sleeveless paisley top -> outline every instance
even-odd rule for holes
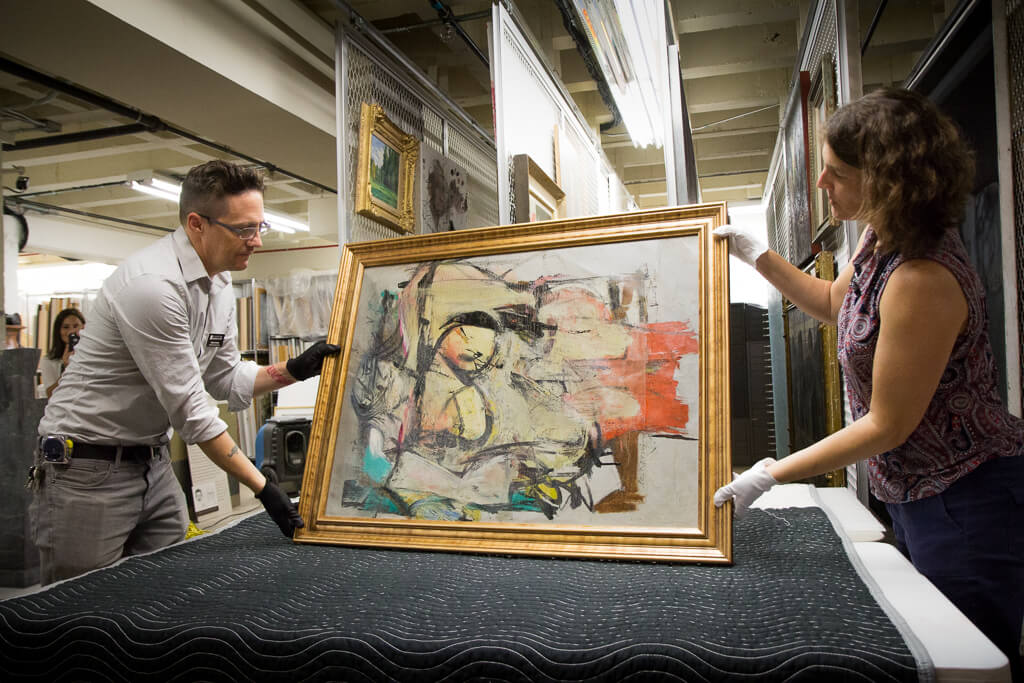
[[[988,323],[982,283],[970,264],[964,246],[956,230],[948,230],[938,245],[925,257],[944,265],[955,277],[965,296],[968,308],[966,331],[957,338],[944,374],[920,424],[903,445],[868,460],[870,488],[879,500],[893,503],[908,502],[938,494],[983,463],[999,457],[1024,455],[1024,421],[1005,411],[997,387],[997,374],[988,336]],[[868,227],[863,247],[854,260],[854,273],[838,316],[838,354],[853,418],[858,419],[867,412],[871,401],[873,358],[879,332],[879,303],[889,277],[906,259],[896,253],[878,255],[874,249],[877,238],[872,228]]]

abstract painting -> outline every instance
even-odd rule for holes
[[[419,236],[345,246],[329,337],[343,344],[343,355],[323,368],[300,504],[308,526],[295,536],[300,541],[506,552],[724,562],[730,559],[728,509],[713,508],[710,493],[728,477],[727,352],[727,251],[710,233],[726,217],[723,203],[630,214]]]
[[[423,227],[421,232],[434,233],[462,229],[466,227],[469,208],[468,177],[467,172],[452,160],[424,145],[421,150],[420,179],[420,209],[419,214]]]

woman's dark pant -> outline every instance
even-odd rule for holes
[[[940,494],[908,503],[886,505],[892,519],[897,546],[919,571],[931,581],[1010,659],[1014,682],[1024,683],[1021,649],[1024,626],[1024,456],[999,458],[982,465]]]

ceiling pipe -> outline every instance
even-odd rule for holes
[[[447,26],[451,26],[467,45],[474,54],[478,57],[485,67],[490,68],[488,57],[485,55],[463,28],[449,6],[438,0],[430,0],[430,4],[436,11],[439,17]]]
[[[880,0],[870,24],[868,28],[861,46],[861,56],[863,57],[867,50],[874,33],[885,9],[887,4],[887,0]]]
[[[40,84],[52,89],[106,110],[134,120],[139,123],[146,123],[156,126],[162,123],[155,117],[149,116],[85,89],[47,75],[0,56],[0,69],[8,73]]]
[[[130,119],[151,130],[162,130],[193,141],[226,154],[245,160],[264,168],[271,173],[278,173],[336,195],[336,189],[278,167],[270,163],[242,153],[229,147],[211,141],[169,124],[154,116],[146,114],[121,104],[111,99],[47,75],[0,56],[0,70],[37,83],[105,110]]]
[[[380,33],[384,35],[406,32],[435,25],[447,23],[447,19],[437,18],[403,26],[399,26],[386,29],[380,29]],[[453,20],[457,22],[462,22],[487,18],[491,16],[492,10],[488,9],[475,12],[454,16]]]
[[[18,207],[26,207],[44,213],[65,213],[94,219],[161,231],[167,233],[175,232],[175,229],[125,219],[102,215],[84,211],[21,199],[17,197],[5,197],[5,203],[11,203]]]
[[[47,147],[109,138],[159,130],[144,123],[133,123],[124,125],[65,134],[40,137],[11,143],[4,143],[1,148],[6,152],[10,151],[14,152]]]
[[[98,183],[47,190],[42,190],[34,192],[27,192],[10,195],[7,198],[12,198],[23,199],[28,197],[49,196],[68,192],[81,191],[114,187],[125,187],[127,184],[127,180]]]
[[[589,39],[580,25],[576,12],[570,0],[554,0],[561,13],[564,27],[572,38],[591,78],[595,81],[599,93],[604,103],[612,115],[612,120],[600,124],[600,132],[604,133],[622,124],[622,118],[611,92],[606,79],[598,63]]]

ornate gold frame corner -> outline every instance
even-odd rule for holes
[[[371,218],[400,232],[411,233],[415,231],[414,180],[420,142],[412,135],[405,133],[387,117],[380,105],[363,102],[361,106],[355,193],[355,209],[357,213]],[[396,208],[373,195],[370,176],[371,144],[374,136],[400,154]]]

